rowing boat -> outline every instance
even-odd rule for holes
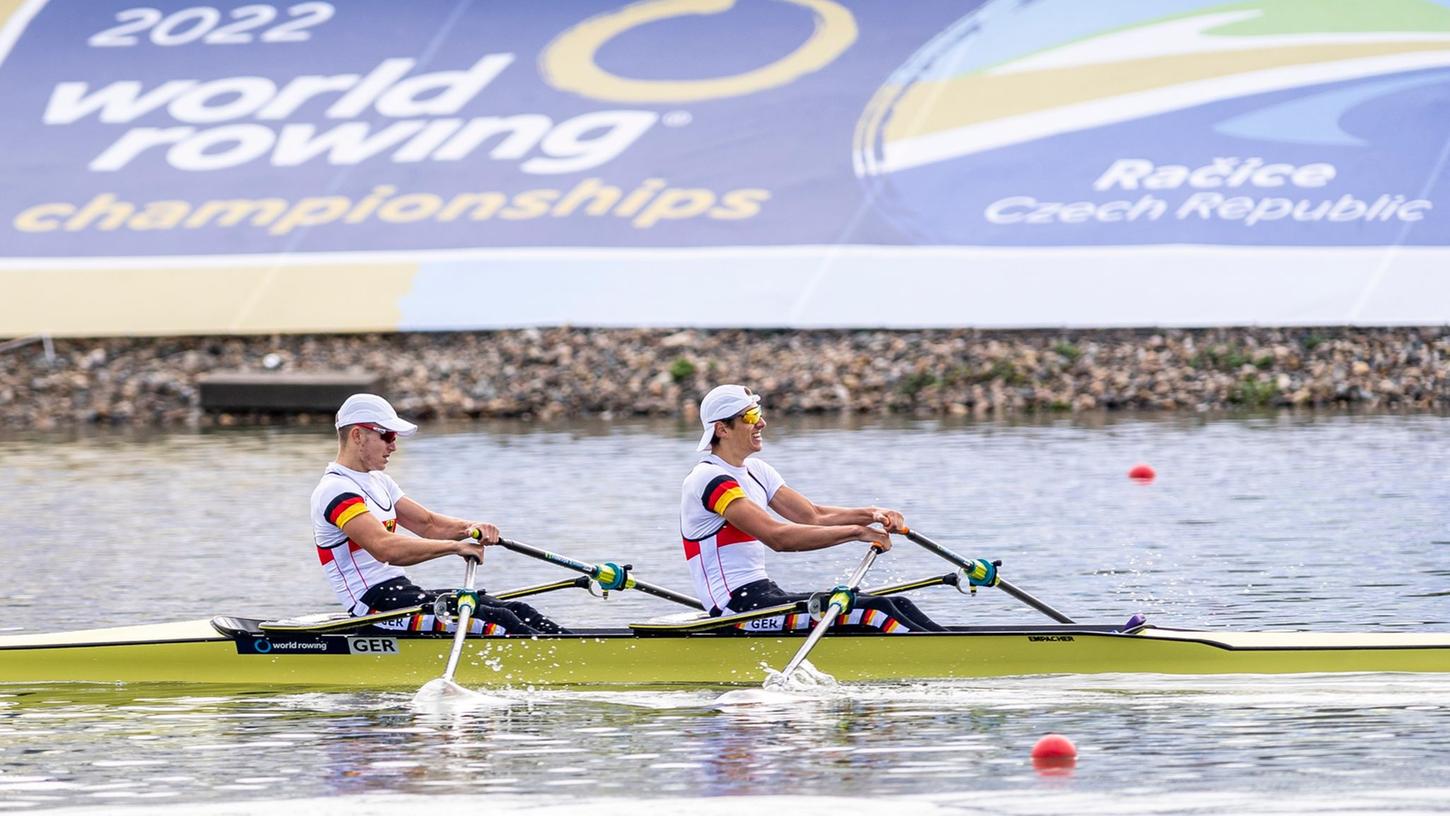
[[[844,681],[891,681],[1071,673],[1207,674],[1357,672],[1450,672],[1450,633],[1212,632],[1138,626],[1056,625],[955,627],[946,632],[873,635],[834,633],[823,638],[810,657],[816,667]],[[231,616],[181,622],[68,632],[0,637],[0,683],[65,681],[215,683],[272,687],[407,688],[435,677],[451,643],[449,635],[387,631],[264,628],[264,621]],[[468,639],[457,667],[456,681],[470,687],[627,685],[755,685],[763,679],[766,667],[783,665],[799,648],[805,636],[746,634],[732,627],[700,631],[676,624],[642,624],[629,628],[593,630],[558,636],[511,636]]]
[[[816,668],[844,681],[899,681],[1046,674],[1154,673],[1166,674],[1260,674],[1374,672],[1450,672],[1450,633],[1212,632],[1156,627],[1137,614],[1121,625],[1080,624],[1000,576],[997,562],[966,558],[913,530],[906,537],[959,568],[954,572],[867,590],[870,595],[888,595],[947,585],[971,595],[981,586],[1000,590],[1058,622],[1039,626],[959,626],[940,632],[864,634],[815,626],[810,635],[770,623],[787,614],[818,614],[815,600],[724,615],[707,615],[697,599],[637,578],[629,565],[587,563],[504,538],[502,547],[574,571],[579,577],[497,593],[505,601],[577,587],[606,597],[610,591],[635,590],[688,607],[693,611],[618,628],[549,635],[512,635],[456,639],[448,633],[403,631],[392,626],[426,610],[419,605],[354,617],[337,613],[271,621],[223,616],[180,622],[43,634],[0,636],[0,682],[145,682],[345,688],[409,688],[434,678],[446,658],[445,676],[464,686],[756,685],[773,666],[796,665],[808,653]],[[822,594],[833,612],[844,613],[875,554],[874,549],[848,584]],[[434,615],[447,616],[446,608],[434,606]]]

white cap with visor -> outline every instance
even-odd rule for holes
[[[728,420],[754,406],[760,405],[760,398],[741,385],[728,384],[715,387],[700,402],[700,417],[704,430],[696,451],[706,451],[710,449],[714,433],[714,422]]]
[[[367,424],[377,426],[395,432],[401,436],[410,436],[416,432],[418,426],[400,418],[392,406],[384,398],[372,394],[361,393],[350,396],[337,411],[335,427],[340,428],[357,424]]]

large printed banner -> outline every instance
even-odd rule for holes
[[[483,328],[541,324],[748,326],[1071,326],[1450,322],[1450,0],[641,0],[408,0],[201,3],[110,0],[0,2],[0,336]]]

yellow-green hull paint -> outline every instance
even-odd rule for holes
[[[826,637],[811,654],[811,661],[842,681],[886,681],[1068,673],[1265,674],[1313,672],[1450,672],[1450,634],[1212,633],[1149,629],[1131,635],[1046,628],[1040,631]],[[413,688],[441,673],[450,647],[449,639],[397,639],[397,654],[239,654],[235,643],[216,634],[206,621],[43,636],[0,637],[0,682],[167,682],[347,688]],[[455,677],[464,686],[705,685],[753,685],[763,680],[765,667],[781,667],[803,642],[800,637],[662,636],[621,636],[468,640]]]

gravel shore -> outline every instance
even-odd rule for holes
[[[960,415],[1112,409],[1213,410],[1286,406],[1385,408],[1430,412],[1450,409],[1450,327],[1369,329],[1336,327],[1279,329],[1028,331],[800,331],[576,329],[566,328],[457,333],[155,338],[59,339],[51,357],[39,341],[0,351],[0,426],[41,430],[89,424],[173,426],[296,420],[291,417],[207,413],[200,409],[198,377],[218,371],[358,371],[377,375],[401,412],[422,419],[497,417],[549,419],[571,416],[660,415],[693,417],[699,397],[715,383],[744,382],[763,394],[771,411]]]

